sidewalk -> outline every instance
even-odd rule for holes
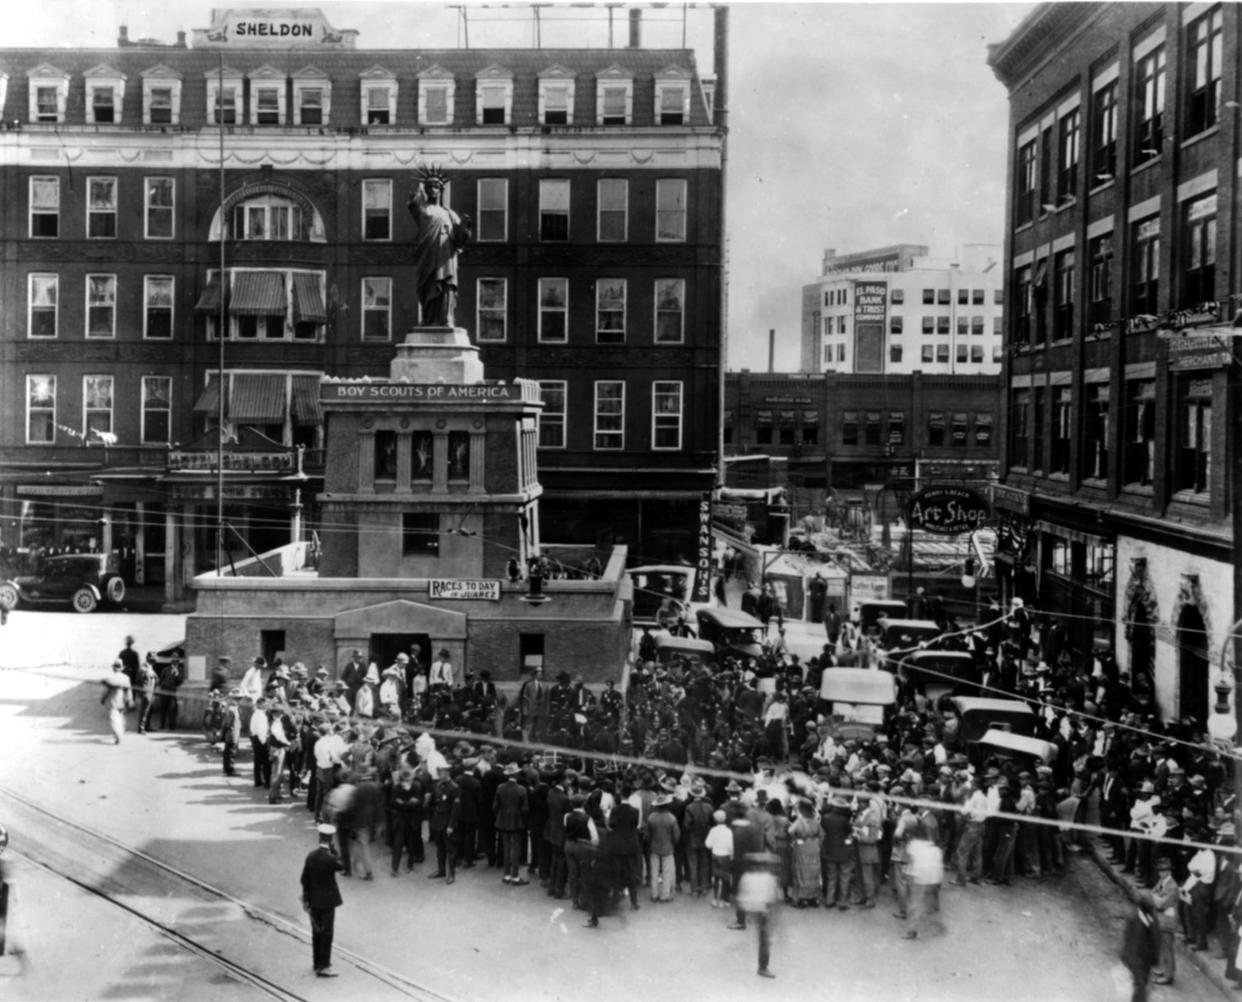
[[[1206,951],[1193,951],[1187,948],[1180,936],[1174,936],[1177,965],[1194,965],[1225,997],[1232,998],[1239,989],[1224,977],[1225,961],[1217,955],[1215,946]],[[1136,881],[1125,874],[1112,862],[1107,848],[1096,838],[1092,838],[1089,843],[1091,855],[1097,865],[1113,883],[1122,889],[1132,902],[1136,901],[1139,888]]]

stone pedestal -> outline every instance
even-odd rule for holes
[[[427,327],[415,326],[409,330],[403,342],[396,347],[396,355],[390,365],[390,377],[393,382],[433,384],[471,384],[483,382],[484,373],[477,346],[472,344],[465,329],[458,327]]]

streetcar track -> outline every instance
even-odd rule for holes
[[[301,926],[276,913],[261,908],[176,867],[120,841],[105,833],[57,813],[0,784],[0,798],[5,798],[62,826],[109,846],[126,856],[134,858],[191,886],[207,896],[237,907],[247,918],[306,945],[310,945],[310,936]],[[306,1002],[305,998],[205,945],[194,937],[175,929],[105,888],[73,876],[37,855],[38,843],[32,843],[33,849],[11,852],[122,909],[188,951],[225,969],[230,974],[273,998],[295,1002]],[[334,956],[348,961],[353,967],[406,997],[423,1002],[458,1002],[454,998],[420,984],[350,949],[334,944]]]

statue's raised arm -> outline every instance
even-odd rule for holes
[[[420,167],[415,174],[415,183],[408,202],[408,208],[416,228],[413,250],[413,261],[421,316],[420,323],[424,326],[453,326],[457,288],[457,255],[473,236],[472,219],[468,216],[460,216],[441,204],[447,177],[439,166]]]

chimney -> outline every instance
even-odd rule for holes
[[[629,19],[629,42],[628,44],[630,48],[637,48],[641,47],[641,9],[633,8],[628,11]]]
[[[775,329],[770,329],[769,332],[768,373],[774,373],[775,337]]]
[[[176,37],[176,47],[181,48],[186,48],[186,32],[183,30],[177,32]]]
[[[129,45],[128,33],[128,29],[127,25],[120,25],[118,31],[118,47],[125,47]]]

